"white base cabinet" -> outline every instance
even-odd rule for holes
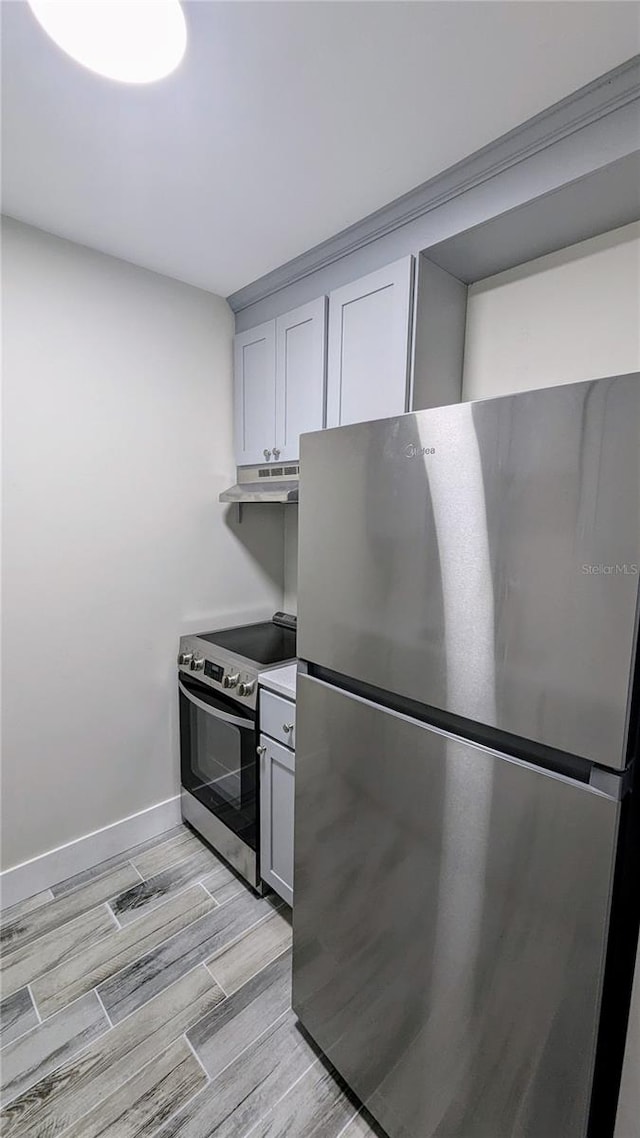
[[[289,905],[293,904],[294,817],[295,752],[262,734],[260,740],[260,873],[263,880]]]

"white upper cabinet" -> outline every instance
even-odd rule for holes
[[[273,459],[273,449],[276,444],[276,370],[275,321],[270,321],[235,336],[234,360],[236,461],[238,465],[256,464]]]
[[[324,425],[324,405],[326,350],[326,297],[321,297],[278,318],[276,322],[276,442],[274,456],[277,461],[296,461],[299,457],[299,438],[302,433],[321,429]]]
[[[330,293],[327,343],[327,300],[324,296],[236,336],[235,341],[235,413],[236,459],[238,465],[298,462],[300,434],[325,427],[325,389],[327,427],[398,415],[409,409],[409,346],[413,292],[414,258],[408,256]]]
[[[235,336],[235,356],[234,360],[236,461],[239,466],[273,462],[298,461],[300,433],[321,429],[324,425],[325,377],[326,367],[326,298],[322,297],[284,315]]]
[[[413,257],[406,257],[330,293],[329,312],[327,397],[327,427],[382,418],[402,413],[408,409],[408,378],[410,321],[412,300]]]

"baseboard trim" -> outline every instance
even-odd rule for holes
[[[172,828],[181,821],[180,795],[173,797],[8,869],[0,872],[0,908],[6,908],[67,878],[92,867]]]

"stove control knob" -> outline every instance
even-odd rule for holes
[[[199,671],[203,670],[205,661],[204,662],[204,657],[195,657],[191,662],[190,666],[193,671]]]
[[[248,681],[238,684],[238,694],[241,696],[248,696],[252,695],[255,689],[255,681]]]
[[[231,688],[235,688],[238,684],[239,678],[240,678],[238,673],[228,673],[223,676],[222,684],[224,688],[228,689]]]
[[[178,664],[181,666],[186,666],[190,665],[193,659],[193,653],[189,651],[181,652],[178,657]]]

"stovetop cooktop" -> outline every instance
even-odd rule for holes
[[[197,634],[198,638],[262,665],[271,665],[295,659],[296,655],[296,634],[294,622],[295,618],[289,618],[293,627],[269,621],[229,629]]]

